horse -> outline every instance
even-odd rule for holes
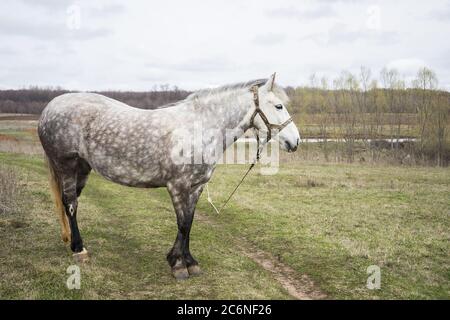
[[[178,230],[175,242],[167,257],[172,274],[178,281],[202,273],[199,264],[190,253],[189,238],[196,205],[206,183],[210,180],[219,159],[222,153],[251,127],[258,133],[276,136],[282,149],[291,152],[295,151],[300,141],[300,135],[286,108],[288,97],[283,88],[277,85],[274,73],[270,78],[251,81],[194,92],[182,101],[150,110],[135,108],[105,96],[93,93],[68,93],[58,96],[48,103],[39,119],[38,132],[50,173],[50,184],[61,225],[61,236],[64,242],[69,242],[74,258],[79,261],[88,261],[88,253],[83,243],[77,223],[78,198],[86,184],[91,170],[111,181],[125,186],[145,188],[167,187],[176,214]],[[185,141],[194,136],[196,123],[201,125],[201,136],[195,140],[194,148],[184,148]]]

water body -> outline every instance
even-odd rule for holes
[[[353,141],[358,142],[370,142],[368,143],[377,142],[398,143],[410,142],[414,142],[418,140],[419,139],[413,138],[401,138],[397,139],[396,138],[392,139],[369,139],[365,140],[361,139],[356,139]],[[325,140],[326,139],[318,138],[302,138],[300,143],[320,143],[324,142]],[[256,143],[256,138],[242,137],[235,142],[240,143]],[[326,141],[329,142],[345,142],[345,140],[343,139],[327,139]]]

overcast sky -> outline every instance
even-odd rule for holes
[[[370,68],[375,76],[383,66],[395,68],[409,81],[421,66],[428,66],[437,73],[440,87],[450,91],[450,1],[435,0],[419,1],[360,1],[352,0],[288,1],[234,0],[194,1],[116,1],[2,0],[0,4],[0,88],[18,88],[31,85],[56,86],[78,90],[149,90],[156,84],[171,84],[189,90],[264,77],[277,70],[279,82],[284,85],[305,85],[312,73],[333,78],[344,69],[357,72],[362,64]]]

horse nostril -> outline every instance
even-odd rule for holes
[[[285,145],[288,152],[294,152],[297,150],[297,146],[299,145],[291,145],[291,143],[287,141],[285,141]]]
[[[297,146],[298,146],[300,142],[300,138],[297,138]]]
[[[285,141],[285,145],[287,150],[291,150],[292,148],[291,144],[287,141]]]

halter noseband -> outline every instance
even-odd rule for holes
[[[250,120],[250,127],[255,129],[257,130],[259,129],[255,126],[254,121],[255,117],[259,114],[259,115],[265,124],[268,130],[267,133],[266,142],[270,142],[272,135],[272,130],[278,130],[279,133],[282,130],[293,121],[291,117],[281,124],[274,124],[270,123],[268,119],[260,107],[259,102],[259,89],[258,85],[255,85],[251,87],[250,91],[253,92],[253,98],[255,106],[255,110]],[[259,134],[257,138],[259,144]]]

